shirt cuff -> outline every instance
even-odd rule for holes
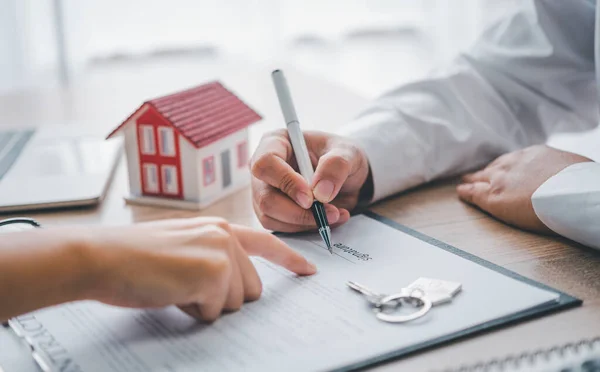
[[[591,247],[600,248],[600,230],[599,226],[600,220],[600,164],[593,162],[583,162],[570,165],[541,185],[534,193],[531,199],[534,210],[539,219],[549,228],[555,232],[570,239]]]

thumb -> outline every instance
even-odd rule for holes
[[[234,234],[248,255],[258,256],[262,257],[295,273],[301,275],[311,275],[316,273],[316,266],[286,244],[274,235],[266,232],[259,231],[243,226],[231,224],[231,227]]]
[[[356,152],[350,148],[340,147],[334,147],[320,157],[316,168],[313,180],[313,194],[316,199],[324,203],[328,203],[336,197],[349,176],[355,172],[360,163],[360,159]]]
[[[251,161],[251,172],[254,177],[267,184],[280,190],[294,200],[297,204],[306,209],[310,208],[313,202],[313,196],[308,184],[300,174],[293,169],[289,162],[292,155],[292,151],[291,144],[285,134],[278,132],[264,136],[255,152]]]

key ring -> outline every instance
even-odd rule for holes
[[[432,303],[425,295],[414,295],[415,290],[409,291],[404,288],[401,292],[384,297],[381,301],[381,306],[376,309],[376,317],[383,321],[393,323],[402,323],[417,319],[427,314],[432,307]],[[411,314],[405,315],[393,315],[385,313],[382,310],[386,304],[399,302],[402,300],[406,300],[411,303],[414,302],[421,304],[421,308],[417,311]],[[422,290],[419,291],[424,294]]]

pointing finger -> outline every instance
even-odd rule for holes
[[[236,225],[231,225],[234,233],[238,239],[241,245],[248,254],[262,257],[287,269],[299,275],[311,275],[316,273],[316,266],[308,261],[301,255],[295,251],[274,235],[264,232],[254,230],[247,227]]]

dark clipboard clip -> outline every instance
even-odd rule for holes
[[[1,220],[0,221],[0,227],[3,226],[14,224],[27,224],[37,228],[42,226],[35,220],[30,218],[20,217],[16,217],[18,218],[12,218]]]

